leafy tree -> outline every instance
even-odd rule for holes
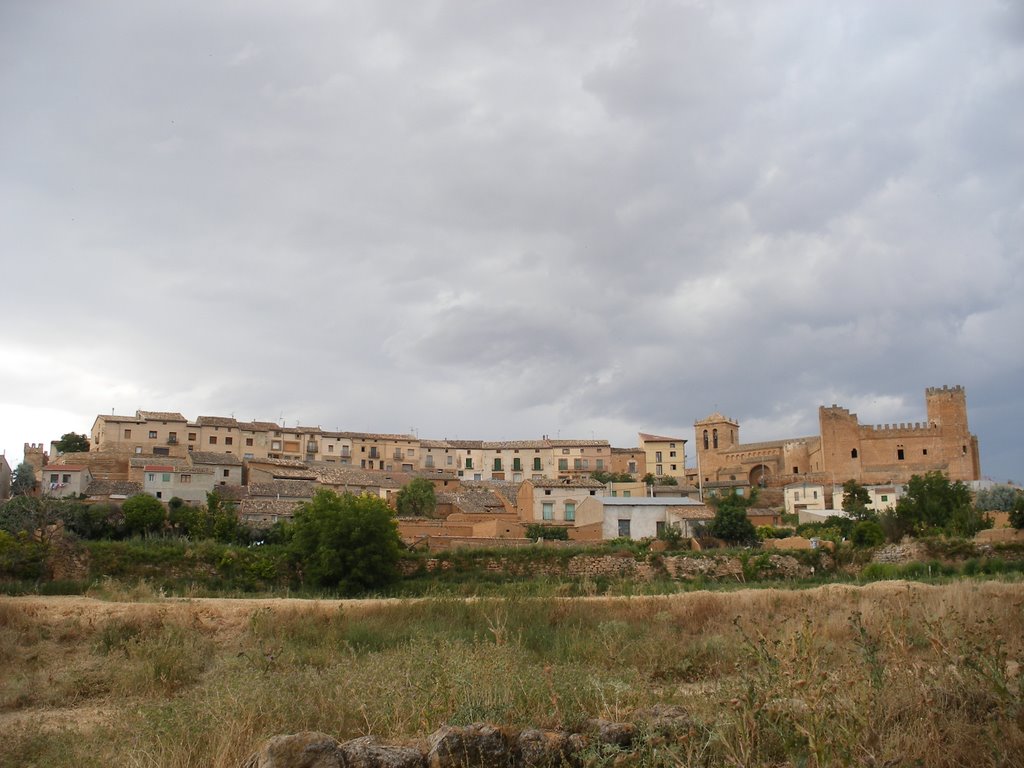
[[[61,436],[60,440],[56,441],[54,445],[59,453],[78,452],[84,452],[88,451],[90,447],[90,443],[86,435],[72,432]]]
[[[122,505],[125,527],[129,535],[140,535],[159,531],[163,526],[166,517],[163,505],[155,497],[141,493],[128,498]]]
[[[843,483],[843,495],[841,508],[848,514],[851,519],[860,521],[865,520],[877,520],[877,514],[867,508],[871,501],[868,489],[851,479]]]
[[[713,497],[709,500],[715,508],[715,518],[707,525],[707,532],[714,537],[735,545],[748,545],[758,543],[757,531],[747,516],[747,509],[755,502],[757,495],[757,489],[753,489],[749,497],[740,496],[735,490],[720,496]]]
[[[23,461],[17,465],[12,476],[11,492],[13,496],[31,494],[35,489],[36,485],[35,470],[33,466],[27,462]]]
[[[925,474],[912,476],[907,487],[907,493],[898,501],[894,510],[883,523],[890,538],[901,537],[909,533],[920,534],[943,532],[958,536],[971,536],[992,523],[973,508],[969,489],[962,481],[951,482],[941,471],[933,471]]]
[[[605,470],[596,470],[590,473],[591,478],[605,484],[610,483],[635,482],[634,477],[628,473],[617,473]]]
[[[23,495],[12,498],[0,508],[0,529],[13,534],[24,533],[44,542],[49,539],[57,524],[61,522],[62,503],[55,499]]]
[[[300,506],[290,527],[290,550],[300,561],[304,578],[317,587],[337,588],[345,594],[356,594],[388,585],[398,578],[398,562],[401,545],[395,520],[388,505],[381,499],[367,495],[337,494],[329,490],[318,490],[312,500]]]
[[[854,526],[851,536],[851,541],[855,547],[873,547],[881,545],[885,540],[886,536],[884,531],[879,523],[871,520],[863,520]]]
[[[401,516],[424,517],[431,517],[436,509],[436,494],[433,484],[425,478],[416,478],[399,490],[396,496],[397,513]]]
[[[1009,515],[1009,521],[1012,526],[1017,529],[1024,529],[1024,494],[1018,494],[1018,498],[1015,502],[1014,506]]]
[[[175,496],[168,503],[168,520],[173,529],[178,533],[196,541],[211,539],[223,543],[240,542],[243,538],[248,539],[248,534],[243,535],[243,529],[239,522],[234,505],[224,502],[214,490],[207,494],[207,504],[203,506],[191,506]]]
[[[1012,511],[1022,497],[1022,493],[1010,485],[996,485],[988,489],[979,490],[975,497],[975,508],[980,511],[1002,511],[1007,512]]]
[[[126,533],[123,514],[117,505],[109,504],[94,504],[76,503],[63,510],[62,518],[66,529],[82,538],[91,540],[123,538]]]
[[[656,476],[651,473],[648,473],[643,476],[642,481],[647,485],[678,486],[678,480],[674,477],[666,475],[662,476]]]

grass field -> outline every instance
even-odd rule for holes
[[[1015,582],[966,580],[944,585],[880,582],[864,586],[833,585],[797,591],[768,589],[617,598],[440,598],[364,601],[173,599],[108,591],[107,597],[0,597],[0,766],[237,766],[268,736],[314,728],[344,739],[371,733],[396,742],[416,743],[443,723],[460,724],[483,720],[505,725],[573,728],[592,716],[627,721],[633,711],[664,703],[687,708],[694,725],[675,739],[648,742],[633,757],[594,752],[590,764],[783,766],[1015,766],[1024,756],[1024,690],[1019,666],[1024,659],[1024,585]]]

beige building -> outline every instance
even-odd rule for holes
[[[646,453],[641,447],[619,448],[611,447],[611,467],[610,471],[619,474],[629,474],[638,480],[645,476],[648,472],[647,467]]]
[[[698,472],[692,478],[703,484],[728,482],[777,487],[804,480],[835,486],[852,479],[864,485],[899,485],[907,482],[912,475],[941,470],[951,480],[972,481],[981,477],[977,438],[969,432],[965,390],[960,386],[925,389],[926,422],[877,425],[861,425],[856,414],[836,405],[819,407],[819,435],[745,444],[740,441],[739,422],[717,413],[695,423]]]
[[[825,496],[825,486],[817,483],[793,483],[784,487],[784,506],[787,514],[792,514],[807,510],[816,511],[821,511],[827,508]]]
[[[133,460],[131,470],[133,476],[139,478],[144,492],[166,503],[177,497],[190,504],[204,504],[210,491],[214,490],[215,482],[212,469],[201,466],[194,466],[186,459],[173,457],[169,458]]]
[[[145,455],[179,456],[185,453],[185,440],[189,426],[184,416],[176,412],[156,412],[139,410],[134,417],[99,414],[94,422],[90,435],[90,450]]]
[[[651,498],[593,497],[585,500],[577,511],[575,524],[582,528],[600,525],[602,540],[625,538],[635,540],[656,538],[670,527],[678,528],[683,537],[694,537],[698,524],[705,524],[714,518],[714,511],[698,501],[686,497],[664,498]]]
[[[576,512],[580,504],[587,498],[606,496],[607,490],[603,484],[588,478],[525,480],[520,487],[518,498],[519,513],[526,523],[546,523],[574,525]]]
[[[93,478],[87,466],[78,464],[51,464],[42,468],[42,476],[41,495],[53,498],[76,498],[84,494]]]
[[[641,450],[645,453],[647,471],[657,478],[664,477],[672,477],[684,482],[686,475],[685,471],[686,467],[685,447],[686,439],[682,438],[639,433],[638,436]]]

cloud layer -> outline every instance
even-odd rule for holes
[[[88,428],[97,412],[166,409],[371,430],[482,438],[601,434],[617,444],[633,444],[637,430],[691,434],[693,421],[718,408],[741,420],[750,440],[815,433],[817,404],[837,402],[859,411],[863,421],[921,421],[925,386],[964,383],[986,474],[1021,480],[1024,458],[1011,425],[1024,422],[1024,301],[1024,14],[1015,3],[872,3],[567,2],[529,9],[515,3],[395,2],[200,3],[142,4],[125,1],[84,9],[23,2],[0,9],[0,168],[0,236],[7,335],[0,344],[0,446],[19,459],[21,443]]]

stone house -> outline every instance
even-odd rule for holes
[[[42,476],[41,495],[53,498],[75,498],[84,494],[93,478],[88,466],[76,464],[51,464],[43,467]]]
[[[577,510],[576,525],[581,528],[600,525],[602,540],[625,538],[636,540],[648,538],[655,538],[670,526],[678,527],[683,537],[694,537],[698,524],[705,524],[714,519],[714,511],[700,502],[687,497],[655,498],[592,497],[585,500]]]
[[[517,504],[521,520],[527,523],[540,523],[570,525],[575,524],[577,510],[583,501],[591,497],[603,497],[608,493],[604,484],[590,478],[526,480],[522,483],[517,494]]]

